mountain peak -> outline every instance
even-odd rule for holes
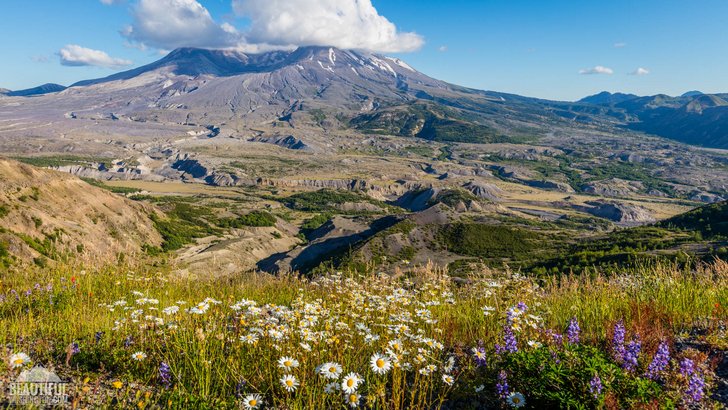
[[[705,94],[700,91],[694,90],[693,91],[689,91],[681,95],[681,97],[694,97],[699,96]]]
[[[583,98],[577,102],[586,103],[598,105],[613,105],[617,104],[634,99],[639,98],[638,96],[633,94],[619,93],[612,93],[607,91],[603,91],[599,93],[591,96]]]

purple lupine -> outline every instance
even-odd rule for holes
[[[241,399],[245,396],[245,389],[247,382],[246,380],[242,379],[236,384],[235,389],[235,396]]]
[[[36,283],[33,288],[34,288],[34,290],[40,291],[41,289],[41,287],[39,283]]]
[[[524,312],[528,310],[528,306],[523,302],[521,300],[516,306],[520,311]]]
[[[689,379],[688,387],[684,393],[683,398],[685,402],[690,403],[696,403],[700,402],[703,398],[705,385],[705,382],[701,376],[695,371]]]
[[[101,340],[104,333],[103,331],[97,331],[94,336],[95,340],[95,343],[98,344]]]
[[[620,361],[624,357],[625,351],[624,346],[626,330],[621,320],[614,325],[614,331],[612,341],[612,351],[614,358]]]
[[[682,376],[688,377],[692,375],[695,371],[695,367],[694,363],[691,359],[687,358],[684,358],[680,363],[680,372]]]
[[[567,339],[570,344],[578,344],[580,337],[580,328],[577,320],[574,316],[570,321],[569,325],[567,329]]]
[[[80,347],[78,343],[77,342],[73,342],[70,347],[70,350],[71,354],[76,354],[80,353]]]
[[[550,353],[552,358],[556,364],[560,364],[561,363],[558,355],[555,351],[551,350]]]
[[[171,377],[171,369],[167,363],[162,361],[159,367],[159,376],[160,380],[165,387],[166,388],[170,388],[172,380]]]
[[[509,386],[508,384],[506,371],[501,370],[498,375],[498,381],[496,385],[496,392],[501,399],[506,399],[510,394]]]
[[[638,336],[636,334],[626,347],[623,358],[623,363],[622,365],[625,370],[632,371],[636,370],[638,363],[638,359],[641,349],[641,342]]]
[[[595,374],[595,376],[591,379],[589,387],[590,392],[594,397],[596,399],[599,397],[603,389],[603,386],[601,380],[598,375],[599,374]]]
[[[128,348],[129,347],[133,344],[133,340],[131,336],[129,336],[125,339],[124,344],[124,346]]]
[[[503,355],[505,352],[505,348],[501,345],[497,343],[494,346],[495,351],[496,355]]]
[[[518,350],[517,341],[513,331],[510,326],[506,325],[504,328],[504,341],[505,345],[504,348],[506,352],[512,353],[516,353]]]
[[[653,380],[658,380],[660,377],[660,375],[668,366],[670,359],[669,345],[664,341],[659,344],[659,345],[654,357],[648,368],[645,376]]]

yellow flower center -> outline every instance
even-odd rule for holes
[[[288,360],[287,359],[284,363],[284,364],[286,367],[290,367],[292,364],[292,362]]]
[[[252,406],[256,406],[257,404],[257,400],[253,399],[252,398],[249,402],[249,405]]]
[[[358,400],[358,398],[356,394],[351,394],[349,397],[349,401],[353,403],[356,403]]]
[[[293,381],[289,379],[290,380],[286,380],[286,385],[290,387],[293,386]]]
[[[515,404],[519,404],[520,402],[520,398],[516,397],[515,396],[512,400]]]
[[[377,359],[376,362],[376,366],[379,368],[383,368],[385,363],[384,360],[380,359]]]
[[[19,358],[15,360],[14,363],[15,364],[21,364],[25,361],[21,358]]]
[[[336,367],[330,367],[329,371],[332,373],[336,373]]]
[[[350,379],[347,380],[347,385],[348,387],[352,387],[354,384],[354,380],[350,378]]]

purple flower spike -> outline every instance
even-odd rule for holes
[[[648,368],[646,375],[649,378],[653,380],[657,380],[660,378],[660,374],[666,369],[668,365],[670,360],[670,356],[669,347],[667,343],[663,341],[659,345],[654,357]]]
[[[574,316],[570,321],[569,325],[567,329],[567,339],[569,343],[574,344],[578,344],[580,339],[580,328],[577,320]]]
[[[507,375],[505,371],[501,370],[498,375],[498,381],[496,385],[496,391],[498,395],[502,400],[508,397],[510,393],[507,379]]]
[[[641,349],[641,343],[639,337],[635,336],[630,342],[627,346],[623,358],[623,367],[625,370],[632,371],[636,370],[638,363],[638,359]]]
[[[601,380],[598,375],[599,374],[595,374],[595,375],[590,382],[589,390],[590,392],[594,397],[596,399],[599,397],[603,389],[603,386]]]

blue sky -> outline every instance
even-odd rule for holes
[[[376,30],[385,30],[384,17],[396,26],[398,33],[387,38],[388,44],[368,42],[372,48],[400,57],[424,73],[443,80],[470,87],[552,99],[573,100],[602,90],[628,92],[644,95],[662,93],[674,95],[695,89],[706,92],[728,92],[728,43],[725,30],[728,25],[728,0],[628,0],[595,1],[537,0],[372,0],[377,13],[367,26],[352,29],[353,37],[377,37]],[[216,37],[229,35],[249,42],[283,44],[302,42],[327,42],[313,35],[318,16],[333,4],[342,4],[352,0],[280,0],[295,16],[302,15],[301,21],[294,21],[296,27],[312,22],[309,32],[278,27],[278,10],[271,8],[274,0],[199,0],[199,31],[186,38],[190,30],[175,32],[162,20],[165,33],[156,33],[147,25],[149,14],[155,13],[154,3],[181,1],[196,8],[196,0],[106,0],[107,5],[98,0],[4,0],[2,5],[0,87],[18,90],[50,81],[66,85],[79,80],[103,76],[154,61],[170,46],[203,41],[197,45],[218,45]],[[338,41],[345,34],[334,30],[328,35]],[[88,57],[92,49],[108,54]],[[60,54],[65,47],[66,59],[62,66]],[[204,9],[209,12],[210,20],[205,20]],[[231,39],[218,42],[229,46]],[[161,9],[168,12],[169,7],[162,4]],[[640,67],[642,75],[633,75]],[[579,74],[598,71],[602,74]],[[255,24],[256,20],[272,24]]]

